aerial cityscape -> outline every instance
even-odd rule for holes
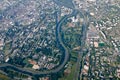
[[[120,0],[0,0],[0,80],[120,80]]]

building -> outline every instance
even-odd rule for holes
[[[2,50],[4,45],[4,39],[0,39],[0,50]]]
[[[38,65],[33,65],[33,67],[32,68],[36,70],[40,68]]]

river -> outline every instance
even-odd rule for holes
[[[52,70],[46,71],[35,71],[22,68],[18,67],[15,66],[8,63],[6,63],[0,64],[0,68],[9,68],[19,72],[33,76],[39,76],[49,74],[56,73],[62,69],[63,69],[63,68],[67,62],[69,58],[69,52],[64,44],[60,33],[62,25],[63,22],[68,18],[72,16],[74,16],[78,13],[75,9],[75,11],[72,11],[74,12],[68,15],[66,15],[63,17],[62,18],[58,23],[56,26],[56,39],[59,44],[60,48],[61,46],[64,51],[63,55],[64,57],[64,59],[62,63],[56,68]]]

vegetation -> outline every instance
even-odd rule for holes
[[[5,75],[4,76],[1,72],[0,75],[0,80],[10,80],[10,78]]]
[[[59,79],[60,80],[73,80],[74,76],[74,73],[76,69],[76,63],[75,63],[71,61],[70,63],[73,63],[72,67],[69,69],[71,70],[70,74],[68,74],[67,76],[63,75],[65,76]]]

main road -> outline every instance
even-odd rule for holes
[[[84,21],[82,27],[82,31],[81,42],[80,40],[81,44],[80,47],[81,45],[81,47],[79,51],[78,56],[77,62],[76,69],[74,76],[74,79],[72,80],[79,80],[81,77],[81,71],[83,64],[82,65],[83,57],[83,52],[85,51],[83,51],[85,47],[86,35],[88,26],[89,26],[88,13],[87,12],[83,14],[84,18]]]

